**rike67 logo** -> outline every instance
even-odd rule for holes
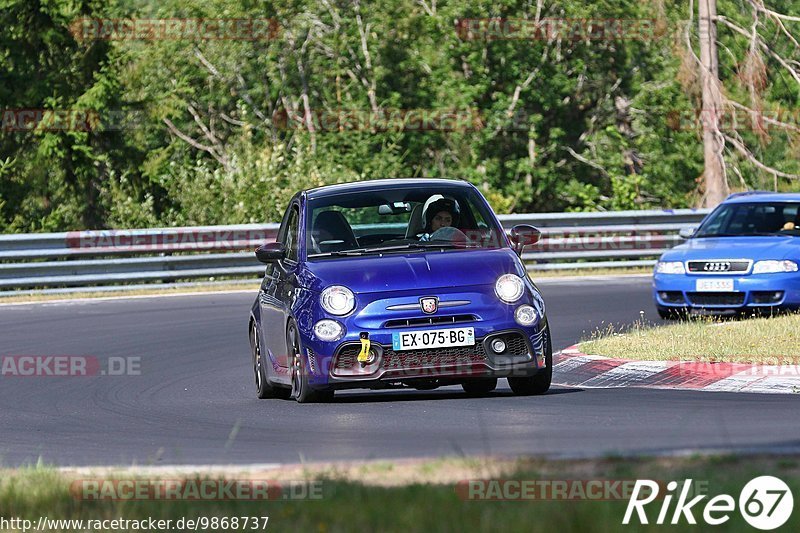
[[[676,525],[680,523],[697,524],[696,512],[707,525],[721,525],[728,521],[737,508],[737,502],[732,495],[722,494],[713,497],[701,504],[708,496],[704,494],[692,495],[692,479],[686,479],[680,489],[677,481],[670,481],[666,487],[666,494],[659,494],[659,489],[664,486],[652,480],[637,480],[628,504],[622,523],[628,525],[634,517],[641,524],[650,524],[645,507],[660,498],[661,504],[655,524],[668,524]],[[785,524],[791,516],[793,509],[793,497],[790,489],[781,479],[771,476],[760,476],[749,481],[738,496],[738,510],[747,523],[760,530],[773,530]],[[673,509],[671,504],[677,495],[677,500]]]

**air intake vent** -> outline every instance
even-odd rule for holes
[[[698,306],[716,306],[720,307],[731,306],[740,306],[744,304],[745,297],[745,293],[741,292],[737,293],[728,293],[724,292],[716,293],[710,293],[688,292],[687,297],[691,304]]]
[[[464,315],[442,316],[435,316],[404,319],[394,319],[387,321],[383,326],[387,328],[395,328],[419,326],[456,324],[477,321],[477,316],[470,314],[462,314]]]

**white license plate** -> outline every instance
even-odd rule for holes
[[[696,282],[696,292],[734,292],[734,279],[698,279]]]
[[[409,331],[405,332],[394,332],[392,337],[393,343],[393,350],[398,351],[431,348],[436,348],[460,346],[470,346],[475,345],[474,328],[470,327],[458,328],[434,330]]]

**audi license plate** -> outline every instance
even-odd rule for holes
[[[696,292],[734,292],[734,279],[698,279],[696,282]]]
[[[431,348],[438,348],[460,346],[470,346],[475,345],[474,328],[470,327],[458,328],[435,330],[418,331],[398,332],[393,333],[393,350],[398,351]]]

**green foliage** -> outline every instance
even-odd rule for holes
[[[601,210],[691,206],[697,202],[703,152],[697,128],[676,128],[668,117],[688,113],[699,106],[696,80],[688,79],[681,21],[689,18],[688,5],[668,0],[542,3],[542,19],[657,19],[653,35],[642,39],[465,39],[454,26],[458,19],[534,19],[538,3],[514,0],[435,3],[414,1],[300,0],[279,3],[190,0],[103,2],[96,0],[3,0],[0,12],[0,110],[33,108],[90,110],[100,117],[123,119],[119,127],[74,131],[0,131],[0,231],[39,231],[89,228],[277,221],[288,199],[297,189],[329,183],[388,177],[442,177],[466,179],[478,185],[498,212]],[[276,19],[281,29],[276,39],[243,40],[191,38],[88,40],[73,35],[69,26],[80,17]],[[798,172],[800,143],[788,134],[778,132],[768,139],[746,132],[743,137],[769,165]],[[375,112],[400,113],[460,113],[464,128],[382,128]],[[720,32],[726,50],[719,65],[729,93],[746,101],[748,93],[736,80],[748,43]],[[800,101],[798,86],[784,76],[771,79],[760,96],[765,104],[796,110]],[[743,0],[721,0],[719,10],[747,25]],[[744,178],[750,186],[763,185],[764,173],[742,164]],[[780,44],[779,52],[792,56],[791,42]],[[780,0],[777,10],[789,9],[789,0]],[[304,125],[306,111],[315,127]],[[781,70],[769,60],[769,72]]]

